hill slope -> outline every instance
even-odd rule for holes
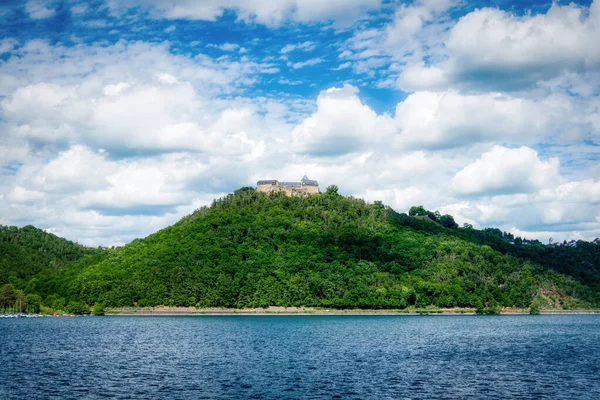
[[[32,278],[49,280],[61,268],[87,255],[98,253],[100,250],[85,247],[39,229],[32,226],[26,226],[22,228],[4,226],[0,225],[0,286],[10,284],[20,289],[27,289],[32,292],[45,291],[44,286],[31,281]]]
[[[450,229],[396,213],[379,203],[368,204],[362,200],[340,196],[334,192],[311,196],[290,197],[280,194],[267,195],[250,189],[243,189],[196,212],[170,227],[123,247],[85,258],[64,269],[54,282],[60,295],[90,304],[101,303],[108,306],[147,305],[188,305],[229,307],[300,306],[321,306],[343,308],[401,308],[409,306],[469,307],[530,306],[576,308],[599,305],[598,287],[581,277],[565,276],[553,270],[542,250],[509,248],[501,240],[472,229]],[[597,265],[588,266],[595,278]]]

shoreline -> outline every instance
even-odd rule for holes
[[[410,316],[429,315],[451,316],[470,315],[477,315],[474,309],[397,309],[375,310],[351,309],[346,310],[340,309],[320,309],[305,307],[276,307],[241,309],[213,308],[175,307],[158,307],[132,308],[109,308],[105,310],[105,315],[116,316],[271,316],[313,315],[318,316],[328,315],[335,316],[348,315],[352,316],[363,315],[367,316],[380,315]],[[540,310],[538,315],[600,315],[600,310]],[[529,309],[503,309],[498,315],[530,315]]]

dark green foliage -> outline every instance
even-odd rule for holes
[[[414,206],[409,209],[409,216],[413,217],[414,216],[427,216],[430,212],[427,210],[421,205],[419,206]]]
[[[65,311],[66,309],[66,302],[64,298],[58,298],[52,302],[51,308],[57,311]]]
[[[26,226],[22,228],[4,226],[0,225],[0,285],[8,283],[29,293],[37,293],[44,297],[53,292],[55,288],[52,281],[58,269],[87,255],[95,254],[103,250],[85,247],[31,226]]]
[[[16,295],[13,286],[9,284],[4,284],[0,289],[0,308],[5,308],[12,307],[14,304],[16,300]]]
[[[480,301],[484,312],[490,313],[502,306],[529,307],[539,288],[554,287],[561,295],[577,297],[587,302],[597,301],[594,292],[582,283],[545,269],[526,259],[511,256],[465,233],[482,231],[458,229],[452,218],[448,228],[430,218],[431,213],[440,222],[446,217],[426,211],[426,221],[396,213],[379,202],[370,205],[362,200],[341,196],[334,189],[320,195],[289,197],[281,193],[265,194],[250,190],[240,190],[235,194],[214,201],[210,208],[203,208],[170,227],[123,247],[82,259],[58,277],[60,295],[68,299],[74,298],[89,304],[102,303],[105,307],[171,305],[210,307],[316,306],[340,308],[395,308],[436,306],[441,307],[475,307]]]
[[[81,302],[75,301],[70,301],[66,307],[66,311],[71,314],[81,315],[82,314],[89,314],[90,310],[88,306]]]
[[[331,185],[326,188],[326,193],[332,195],[337,195],[339,189],[337,185]]]
[[[440,221],[439,221],[441,225],[447,228],[455,229],[458,228],[458,224],[455,222],[454,218],[450,215],[444,215],[440,217]]]
[[[40,296],[36,294],[27,294],[26,297],[27,311],[30,313],[39,313],[42,300],[41,296]]]
[[[551,249],[537,245],[525,246],[509,244],[505,233],[492,229],[481,231],[467,225],[460,230],[451,216],[425,210],[422,206],[410,208],[411,216],[397,213],[379,202],[368,204],[362,200],[339,195],[336,187],[329,187],[325,194],[289,197],[282,193],[266,194],[243,188],[184,218],[176,224],[126,246],[105,251],[87,249],[72,243],[72,263],[57,251],[19,244],[15,260],[28,260],[29,253],[48,261],[47,265],[23,271],[11,260],[8,277],[28,293],[36,293],[44,298],[43,305],[58,310],[89,312],[88,304],[95,304],[99,312],[103,307],[168,305],[175,306],[225,307],[310,306],[340,308],[377,308],[476,307],[479,313],[496,313],[503,307],[529,307],[542,293],[551,293],[567,306],[587,307],[599,305],[600,246],[583,244],[576,249],[567,248]]]

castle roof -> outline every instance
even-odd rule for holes
[[[299,188],[303,186],[318,186],[318,182],[315,180],[311,180],[305,175],[300,182],[280,182],[276,180],[260,180],[257,182],[257,186],[266,185],[280,186],[287,187],[297,187]]]
[[[279,182],[279,186],[292,187],[301,187],[302,185],[302,183],[300,182]]]
[[[257,185],[276,185],[278,181],[276,180],[259,180],[257,183]]]
[[[302,185],[311,186],[318,186],[318,182],[315,180],[311,180],[305,175],[304,175],[301,181]]]

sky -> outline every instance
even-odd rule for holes
[[[600,234],[600,1],[347,0],[169,0],[52,1],[4,1],[0,6],[0,224],[22,226],[30,224],[86,245],[120,245],[162,229],[216,198],[261,179],[298,180],[304,175],[317,180],[322,188],[336,184],[342,194],[383,202],[401,213],[416,205],[453,215],[459,224],[469,223],[478,228],[495,227],[525,238],[560,241],[574,239],[591,240]]]

